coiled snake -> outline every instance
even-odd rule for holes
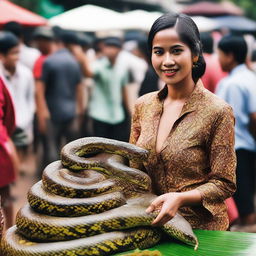
[[[144,211],[156,196],[151,193],[151,181],[148,175],[140,170],[129,167],[127,160],[138,161],[145,161],[147,157],[147,151],[131,144],[114,140],[95,137],[87,137],[72,142],[63,147],[61,154],[61,161],[53,162],[45,168],[42,179],[32,187],[28,193],[28,203],[18,213],[16,219],[16,225],[9,229],[4,236],[1,243],[2,254],[6,256],[49,256],[79,255],[96,256],[111,255],[117,252],[124,251],[136,248],[142,249],[150,247],[156,244],[164,233],[186,243],[197,247],[198,243],[190,225],[183,217],[178,214],[161,228],[155,228],[150,225],[156,214],[148,214]]]

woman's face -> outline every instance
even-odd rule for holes
[[[185,85],[186,83],[191,84],[192,80],[192,67],[193,63],[192,58],[193,58],[192,53],[189,47],[184,43],[180,39],[178,34],[174,28],[167,28],[156,33],[153,40],[152,45],[152,51],[151,56],[152,64],[155,70],[158,75],[166,84],[171,85]]]

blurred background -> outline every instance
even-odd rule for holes
[[[203,37],[207,35],[212,41],[212,49],[208,53],[215,55],[216,51],[216,45],[223,35],[230,34],[236,34],[244,37],[248,45],[248,65],[252,71],[256,71],[256,45],[255,41],[256,31],[256,7],[255,0],[215,0],[209,1],[187,0],[43,0],[0,0],[0,30],[15,32],[20,44],[19,58],[18,62],[30,72],[29,78],[19,75],[14,79],[10,79],[10,86],[18,86],[26,81],[26,91],[14,91],[13,99],[19,94],[24,96],[23,103],[17,101],[16,113],[23,121],[25,115],[30,115],[30,120],[25,128],[19,129],[13,139],[18,152],[19,160],[18,175],[15,181],[11,183],[11,200],[14,206],[13,219],[18,209],[25,203],[28,189],[41,178],[42,171],[48,163],[59,158],[59,149],[70,140],[84,136],[94,135],[108,137],[127,141],[129,136],[130,120],[134,102],[138,97],[148,92],[160,89],[163,85],[158,79],[151,68],[147,54],[146,43],[148,31],[155,20],[164,13],[172,11],[186,14],[192,17]],[[104,100],[104,95],[93,91],[94,86],[101,83],[100,77],[103,71],[94,67],[102,57],[112,58],[121,52],[118,64],[127,72],[121,77],[116,74],[111,78],[117,80],[118,93],[109,88],[107,98],[116,97],[109,109],[115,112],[117,108],[122,114],[114,121],[108,117],[100,118],[100,105]],[[57,59],[50,59],[60,48],[60,43],[73,57],[63,56],[79,67],[78,79],[74,72],[69,75],[70,69],[61,72],[67,72],[67,77],[72,77],[78,81],[80,86],[70,86],[70,91],[46,92],[45,98],[43,97],[47,83],[52,83],[49,79],[50,61],[61,68],[62,62]],[[78,105],[79,110],[72,118],[72,122],[67,124],[67,129],[62,131],[63,123],[56,119],[53,127],[41,121],[58,114],[51,112],[52,101],[62,93],[69,93],[78,95],[73,102],[64,102],[64,98],[60,100],[60,111],[70,104]],[[205,82],[205,86],[214,93],[219,80],[225,76],[214,59],[214,76],[218,79],[210,83]],[[123,132],[117,138],[112,134],[103,135],[99,132],[105,125],[111,129],[117,128]],[[129,84],[121,95],[121,80]],[[58,129],[59,140],[55,143],[53,130]],[[57,148],[57,156],[50,155],[52,148]],[[119,100],[123,105],[115,103],[115,99]],[[67,81],[58,81],[55,83],[63,83]],[[28,100],[27,95],[33,95]],[[4,70],[5,76],[8,72]],[[114,81],[104,81],[109,83]]]

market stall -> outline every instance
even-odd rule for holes
[[[13,21],[17,22],[24,26],[40,26],[45,25],[47,24],[47,20],[40,16],[34,13],[11,2],[7,0],[1,0],[0,3],[0,26],[8,22]]]

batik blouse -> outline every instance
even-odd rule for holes
[[[179,211],[191,224],[193,228],[216,230],[226,230],[229,224],[226,206],[224,200],[232,195],[236,189],[235,180],[235,176],[236,160],[234,148],[234,118],[232,108],[226,103],[203,87],[200,80],[196,85],[193,91],[185,103],[179,117],[175,122],[170,132],[159,153],[156,152],[156,141],[159,124],[163,110],[163,104],[168,92],[168,88],[166,85],[160,92],[153,92],[140,97],[137,101],[134,112],[131,131],[130,142],[148,150],[149,156],[142,166],[136,166],[135,162],[131,164],[144,170],[151,176],[153,192],[159,195],[170,192],[182,192],[195,189],[199,190],[202,196],[202,205],[181,207]]]

